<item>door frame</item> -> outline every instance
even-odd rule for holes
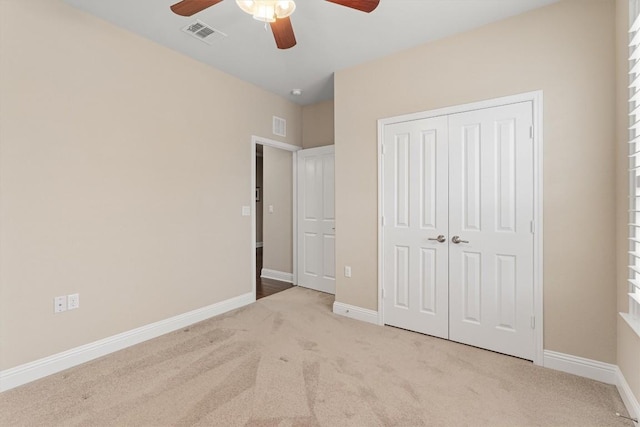
[[[384,265],[383,260],[384,238],[382,221],[383,205],[382,147],[384,142],[384,130],[385,126],[403,122],[430,118],[524,102],[532,102],[533,118],[533,148],[534,194],[534,223],[535,227],[533,239],[534,244],[533,255],[533,314],[535,318],[533,364],[543,366],[544,336],[543,307],[543,170],[543,90],[529,92],[437,109],[380,119],[377,121],[378,195],[378,323],[384,326],[383,293]]]
[[[293,238],[292,247],[292,285],[297,285],[297,224],[297,153],[302,147],[263,137],[252,135],[251,140],[251,183],[250,187],[251,215],[251,254],[250,258],[251,262],[252,280],[252,288],[253,301],[256,302],[256,278],[257,274],[256,269],[256,237],[257,233],[256,220],[256,203],[255,199],[256,189],[256,164],[257,146],[258,144],[288,151],[292,153],[292,182],[293,186],[292,203],[292,234]]]

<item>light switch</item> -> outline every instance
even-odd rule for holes
[[[251,214],[251,207],[249,206],[242,206],[242,216],[250,216]]]
[[[349,278],[352,277],[352,273],[351,268],[350,266],[345,266],[344,269],[344,273],[345,277]]]
[[[268,208],[268,212],[269,214],[273,214],[274,212],[274,207],[273,205],[269,205]]]

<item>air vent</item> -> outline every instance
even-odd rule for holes
[[[221,39],[228,36],[226,34],[209,26],[201,21],[197,20],[197,21],[187,26],[182,29],[183,31],[204,42],[211,45],[217,40]]]
[[[275,116],[273,116],[273,134],[279,136],[286,137],[286,120],[282,118]]]

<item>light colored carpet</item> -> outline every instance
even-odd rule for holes
[[[526,361],[390,327],[380,327],[331,314],[332,296],[301,288],[293,288],[246,307],[203,322],[10,391],[0,394],[0,424],[7,426],[47,426],[70,425],[93,426],[395,426],[527,426],[532,425],[629,426],[633,423],[615,417],[615,411],[627,414],[615,387],[575,376],[538,367]]]

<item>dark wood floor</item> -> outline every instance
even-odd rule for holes
[[[282,291],[292,287],[291,283],[284,282],[276,280],[261,278],[260,276],[262,268],[263,262],[262,248],[256,248],[256,300]]]

